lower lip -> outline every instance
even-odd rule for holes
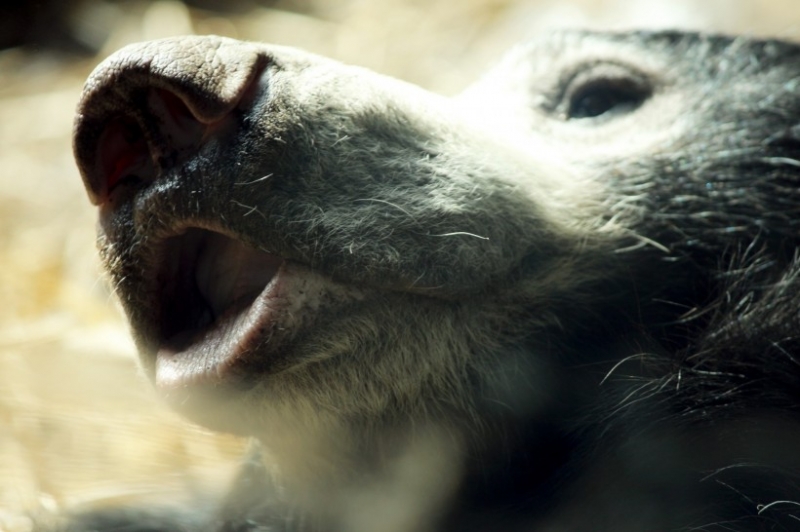
[[[189,333],[192,337],[187,339],[187,334],[182,334],[163,343],[155,354],[155,383],[157,388],[167,394],[181,389],[223,385],[229,381],[236,366],[258,350],[262,346],[277,323],[288,301],[283,292],[287,274],[285,263],[260,294],[251,302],[236,306],[218,318],[205,329]]]

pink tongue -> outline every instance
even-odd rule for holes
[[[238,241],[218,233],[211,233],[207,238],[199,254],[195,271],[195,279],[200,293],[210,306],[214,318],[218,318],[234,307],[239,307],[238,303],[245,298],[251,300],[264,290],[281,265],[282,260],[278,257],[245,245]]]

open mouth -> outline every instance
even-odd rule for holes
[[[156,383],[161,388],[172,388],[223,378],[226,370],[255,349],[274,327],[282,306],[281,281],[286,275],[284,258],[254,248],[221,233],[199,228],[190,228],[180,235],[164,240],[162,251],[162,260],[158,274],[159,312],[160,317],[159,346],[156,356]]]

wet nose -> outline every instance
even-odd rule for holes
[[[254,45],[224,38],[187,36],[131,45],[115,53],[98,66],[87,80],[78,107],[74,127],[73,146],[76,160],[88,194],[93,203],[99,205],[109,202],[115,189],[122,184],[127,186],[151,183],[167,168],[187,159],[247,97],[248,90],[254,90],[266,59]]]

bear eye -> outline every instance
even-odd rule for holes
[[[599,76],[593,75],[589,77],[579,76],[580,79],[573,80],[566,92],[564,116],[566,120],[613,118],[633,111],[642,105],[652,94],[652,88],[642,80],[631,76]]]

